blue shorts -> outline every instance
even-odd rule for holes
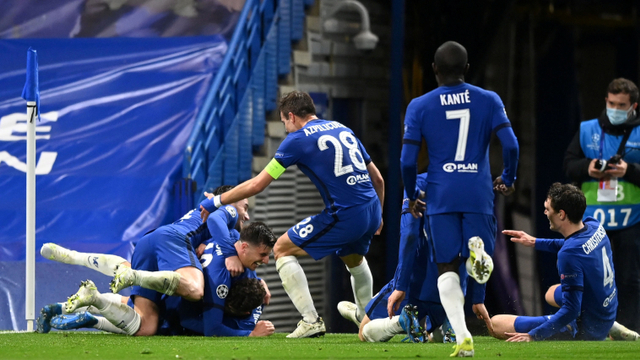
[[[605,340],[608,336],[609,331],[613,325],[614,320],[600,320],[592,314],[586,313],[580,316],[586,317],[584,323],[580,317],[577,322],[578,330],[576,337],[577,340],[598,341]],[[562,287],[558,286],[554,292],[554,300],[559,306],[563,306],[563,296]],[[587,326],[585,322],[594,325]]]
[[[341,257],[353,254],[365,255],[368,251],[371,240],[380,225],[382,213],[379,200],[375,197],[369,203],[344,210],[337,214],[331,214],[326,209],[321,213],[305,219],[288,230],[287,234],[293,243],[308,253],[315,261],[334,253]]]
[[[435,261],[438,263],[449,263],[460,257],[467,259],[469,256],[468,241],[472,236],[477,236],[481,237],[484,243],[484,249],[487,254],[492,255],[494,250],[497,227],[494,215],[474,213],[446,213],[442,214],[429,215],[428,219]]]
[[[196,255],[194,250],[188,237],[168,227],[161,227],[142,237],[138,242],[134,250],[131,262],[132,268],[136,270],[157,271],[174,271],[181,268],[190,266],[195,267],[202,271],[202,266]],[[131,289],[131,296],[141,296],[158,303],[163,294],[149,289],[142,288],[134,285]]]

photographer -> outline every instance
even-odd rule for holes
[[[584,216],[590,216],[599,221],[606,230],[612,244],[619,303],[617,318],[619,322],[636,331],[640,331],[640,150],[640,119],[637,110],[639,92],[637,87],[633,82],[623,78],[617,78],[609,84],[605,100],[606,108],[598,118],[582,122],[579,130],[566,151],[564,161],[564,169],[568,177],[579,185],[586,197],[587,207]]]

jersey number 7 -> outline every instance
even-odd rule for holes
[[[469,109],[462,109],[458,110],[451,110],[445,112],[447,120],[453,120],[458,119],[460,120],[459,129],[458,139],[454,161],[463,161],[465,157],[468,134],[469,131],[470,113]]]

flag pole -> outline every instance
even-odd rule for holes
[[[26,290],[25,299],[25,318],[27,322],[27,331],[34,331],[35,317],[35,232],[36,200],[36,180],[35,176],[36,158],[36,146],[35,133],[36,123],[35,119],[39,117],[39,101],[37,52],[30,47],[27,52],[27,62],[26,81],[22,96],[27,102],[27,145],[26,158],[27,167],[26,184],[26,259],[25,286]]]

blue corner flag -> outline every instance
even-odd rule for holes
[[[36,102],[36,111],[35,111],[40,121],[40,114],[39,110],[40,104],[39,83],[38,76],[38,70],[37,51],[30,47],[27,52],[27,58],[26,81],[22,94],[22,98],[28,101],[32,101]]]

